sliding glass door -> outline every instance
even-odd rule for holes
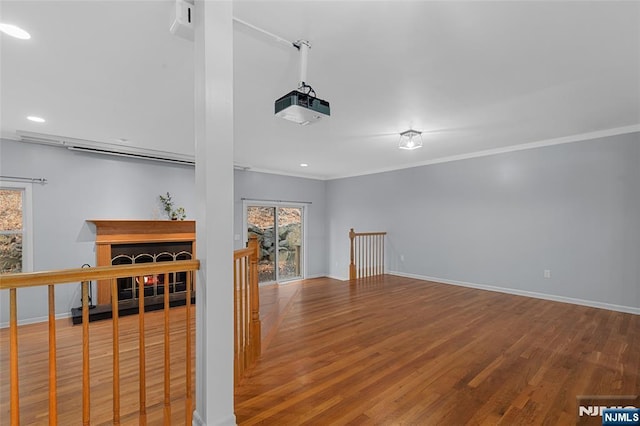
[[[303,278],[303,226],[304,206],[254,205],[248,204],[246,208],[246,214],[247,236],[257,235],[260,248],[259,271],[259,283],[290,281]]]

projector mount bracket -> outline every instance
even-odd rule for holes
[[[308,57],[308,53],[311,46],[310,42],[305,40],[299,40],[294,43],[294,46],[300,51],[300,62],[299,79],[299,83],[298,90],[302,92],[310,95],[316,98],[316,94],[312,87],[306,83],[307,77]]]
[[[300,53],[300,63],[299,76],[298,91],[314,97],[316,97],[316,94],[312,87],[306,83],[307,79],[308,53],[311,48],[311,43],[306,40],[298,40],[293,42],[286,39],[238,18],[234,17],[233,20],[238,23],[268,36],[278,42],[297,49]]]

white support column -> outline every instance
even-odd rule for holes
[[[196,0],[194,11],[195,31],[194,57],[195,61],[195,105],[197,228],[197,256],[201,262],[201,269],[198,275],[196,313],[196,400],[193,424],[213,426],[222,425],[235,425],[233,401],[233,278],[232,271],[233,249],[233,47],[232,2]]]

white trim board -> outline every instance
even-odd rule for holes
[[[568,297],[528,291],[493,286],[452,280],[441,278],[412,274],[395,271],[387,271],[386,274],[415,279],[433,282],[460,286],[483,290],[528,297],[578,305],[610,310],[638,315],[640,315],[640,308],[586,300]]]

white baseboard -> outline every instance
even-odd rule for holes
[[[210,424],[217,426],[236,426],[236,421],[235,414],[232,415],[214,422]],[[199,414],[197,410],[194,410],[192,417],[192,426],[208,426]]]
[[[326,277],[326,274],[316,274],[312,275],[309,275],[304,278],[305,279],[310,279],[321,278]]]
[[[234,413],[229,416],[212,422],[208,425],[215,426],[236,426],[236,419]],[[192,424],[195,426],[205,426],[208,424],[204,422],[198,414],[198,419],[199,423],[195,423],[196,416],[196,412],[194,412],[193,420]]]
[[[236,419],[234,413],[232,415],[214,422],[210,425],[219,426],[236,426]],[[192,417],[192,426],[207,426],[207,424],[202,419],[202,418],[197,411],[198,410],[194,410]]]
[[[18,320],[18,324],[19,326],[38,323],[44,322],[48,322],[48,316],[43,316],[39,317],[29,318]],[[70,312],[66,312],[64,313],[60,313],[55,316],[56,320],[63,319],[72,317]],[[0,325],[0,329],[9,327],[9,322],[2,322]]]
[[[556,295],[528,291],[466,282],[451,280],[442,278],[425,276],[395,271],[387,271],[388,274],[403,277],[454,285],[515,295],[573,304],[627,313],[640,315],[640,308],[634,307],[580,299]]]
[[[206,426],[206,425],[197,411],[195,409],[192,415],[192,426]]]
[[[348,278],[346,277],[341,276],[325,275],[328,279],[329,278],[336,280],[343,281],[348,281]]]

